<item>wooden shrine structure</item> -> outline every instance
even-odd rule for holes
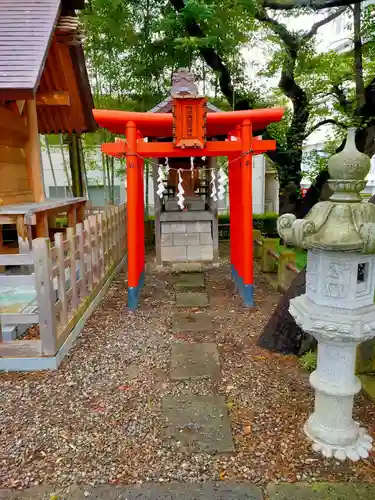
[[[83,0],[40,0],[33,2],[22,0],[2,0],[0,4],[0,253],[9,252],[2,245],[2,226],[7,225],[16,225],[19,245],[37,236],[48,237],[50,228],[57,214],[67,213],[70,227],[83,220],[85,197],[45,200],[39,134],[63,133],[68,135],[75,146],[70,149],[74,157],[78,157],[77,135],[97,130],[97,126],[92,114],[93,104],[78,25],[78,18],[74,9],[83,8]]]
[[[167,163],[166,158],[160,158],[152,164],[152,173],[154,188],[154,216],[156,264],[160,265],[164,263],[197,261],[210,262],[218,260],[219,239],[218,234],[218,198],[214,196],[213,189],[218,190],[217,179],[213,183],[210,173],[217,170],[217,157],[179,157],[177,158],[168,158],[168,172],[163,182],[165,187],[163,196],[158,196],[158,176],[159,166]],[[152,113],[173,113],[174,97],[170,95],[148,112]],[[182,179],[181,185],[184,192],[184,211],[180,209],[177,198],[179,179],[180,174]],[[172,142],[173,136],[165,138],[155,137],[147,137],[148,142]],[[182,72],[177,72],[173,77],[172,94],[174,87],[179,86]],[[207,100],[206,107],[207,113],[222,111]]]
[[[207,99],[199,95],[191,75],[184,70],[180,70],[172,88],[173,113],[144,113],[110,110],[94,110],[94,117],[99,125],[108,129],[114,134],[125,135],[126,140],[119,138],[113,143],[102,144],[103,153],[126,159],[127,165],[128,283],[128,306],[132,311],[137,308],[144,276],[145,263],[143,166],[145,158],[158,158],[214,157],[223,156],[228,157],[230,217],[230,255],[233,278],[246,306],[253,306],[253,249],[252,226],[252,156],[276,148],[276,143],[272,140],[263,140],[253,137],[253,132],[261,130],[272,122],[279,121],[283,115],[283,109],[259,109],[242,111],[207,113]],[[173,138],[169,141],[145,141],[148,137]]]

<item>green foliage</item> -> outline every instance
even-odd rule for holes
[[[304,154],[304,164],[308,170],[303,173],[303,177],[307,179],[312,182],[322,170],[326,170],[328,166],[328,161],[329,157],[335,153],[339,144],[344,137],[344,132],[340,131],[341,133],[338,139],[329,140],[325,142],[323,150],[319,151],[315,149]]]
[[[305,353],[299,358],[299,362],[302,368],[307,371],[311,372],[315,370],[317,366],[317,353],[314,351],[310,350]]]
[[[277,220],[279,216],[277,213],[269,212],[270,213],[258,214],[253,214],[253,228],[261,231],[263,236],[273,237],[277,236]],[[219,214],[218,218],[219,224],[219,228],[221,239],[229,239],[229,228],[224,228],[230,224],[230,218],[229,214]]]

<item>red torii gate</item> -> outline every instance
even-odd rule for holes
[[[280,108],[211,113],[205,113],[205,99],[202,107],[202,98],[188,98],[184,96],[175,100],[174,114],[166,113],[132,112],[112,110],[94,110],[94,116],[98,124],[116,134],[125,135],[126,139],[102,145],[102,152],[120,158],[126,157],[127,171],[127,227],[128,249],[128,306],[132,311],[137,308],[144,277],[145,256],[144,233],[144,201],[143,172],[144,158],[222,156],[228,156],[230,219],[230,259],[233,278],[246,306],[253,306],[253,249],[252,226],[252,156],[270,150],[274,150],[276,146],[275,140],[261,140],[253,137],[252,131],[264,129],[269,123],[278,121],[282,118],[284,110]],[[145,142],[144,137],[174,137],[174,142]],[[176,139],[176,129],[180,129],[185,137]],[[202,137],[202,126],[204,140],[201,148],[197,145]],[[225,136],[226,140],[214,140],[220,136]],[[189,147],[193,142],[196,147]]]

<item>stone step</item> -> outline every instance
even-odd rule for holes
[[[179,263],[173,263],[172,266],[172,272],[177,273],[197,273],[202,272],[203,268],[203,267],[202,263],[196,262],[181,262]]]
[[[24,491],[0,490],[0,497],[9,500],[45,500],[55,498],[67,500],[263,500],[261,489],[248,483],[240,483],[232,481],[198,483],[185,483],[176,481],[164,484],[154,483],[138,484],[134,486],[118,485],[106,485],[96,486],[72,485],[68,488],[56,488],[46,485],[34,487]]]
[[[199,312],[191,313],[179,312],[175,312],[172,317],[172,332],[175,333],[204,332],[212,332],[213,328],[213,324],[212,317],[207,314]]]
[[[220,453],[233,453],[235,450],[233,442],[227,408],[224,396],[197,396],[192,395],[176,397],[165,396],[162,401],[162,408],[164,416],[166,420],[166,427],[164,428],[163,439],[166,446],[177,447],[180,452],[191,453],[207,453],[211,454]]]
[[[179,291],[194,288],[194,289],[203,288],[205,287],[204,277],[203,273],[183,273],[185,274],[180,274],[174,277],[174,290]]]
[[[176,295],[176,303],[177,307],[182,307],[186,308],[193,307],[197,307],[201,308],[206,307],[209,305],[208,297],[207,293],[199,292],[177,292]]]
[[[217,381],[220,377],[219,353],[215,343],[179,343],[172,344],[171,365],[171,369],[170,376],[172,380],[182,380],[191,379],[210,378]]]
[[[341,483],[337,484],[320,482],[318,483],[308,484],[304,483],[284,484],[277,485],[272,483],[267,486],[267,490],[270,500],[321,500],[325,499],[330,500],[373,500],[375,497],[375,485],[363,483]]]

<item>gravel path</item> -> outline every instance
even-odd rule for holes
[[[247,311],[232,293],[229,266],[225,264],[220,268],[206,271],[206,288],[211,302],[207,312],[213,316],[213,332],[191,334],[183,340],[216,342],[220,354],[221,380],[169,381],[169,367],[171,346],[175,338],[170,329],[170,318],[175,306],[171,275],[166,272],[148,271],[139,313],[132,315],[123,308],[126,303],[126,276],[119,275],[100,306],[91,317],[67,359],[56,373],[0,374],[0,487],[21,489],[45,483],[63,487],[79,483],[88,485],[178,481],[192,482],[225,479],[245,480],[263,486],[270,481],[323,480],[374,480],[375,463],[373,458],[354,464],[323,460],[314,454],[301,428],[312,408],[313,400],[307,374],[300,369],[294,357],[281,357],[256,348],[256,339],[279,297],[256,271],[256,308]],[[165,424],[161,412],[161,397],[192,394],[209,395],[214,392],[226,396],[236,451],[234,455],[185,454],[168,448],[162,443],[161,432]],[[356,416],[375,434],[375,407],[363,394],[356,399]]]

